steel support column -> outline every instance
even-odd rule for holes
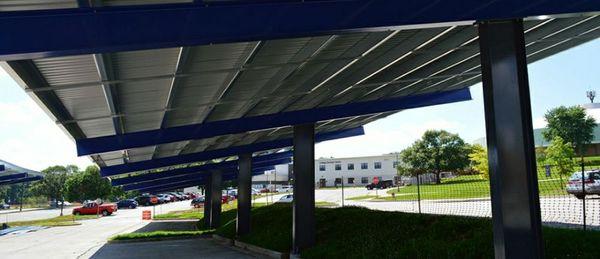
[[[488,21],[479,23],[479,30],[486,125],[491,191],[491,196],[495,254],[496,258],[544,258],[541,230],[541,226],[532,123],[523,27],[522,20],[502,20],[500,21]]]
[[[218,170],[212,170],[211,173],[210,189],[211,195],[211,200],[210,223],[210,228],[216,228],[220,226],[220,217],[222,205],[222,172]]]
[[[211,176],[209,175],[206,180],[206,183],[204,189],[205,194],[204,197],[204,220],[205,226],[206,228],[210,228],[211,224],[210,222],[211,218],[211,208],[212,194],[211,189],[212,191],[211,184],[212,186]]]
[[[238,196],[237,215],[236,228],[238,236],[244,235],[249,233],[250,229],[251,195],[252,166],[252,154],[250,153],[240,154],[238,161],[239,165],[238,184]]]
[[[294,162],[293,166],[294,176],[293,224],[293,245],[294,253],[298,253],[303,249],[310,247],[315,244],[316,229],[315,220],[315,203],[314,162],[314,123],[294,126],[294,145],[293,158]]]

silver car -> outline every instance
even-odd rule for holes
[[[600,170],[596,170],[592,171],[585,171],[584,173],[585,195],[583,194],[582,186],[581,181],[582,183],[582,176],[581,172],[576,172],[571,175],[567,184],[566,189],[567,193],[571,194],[579,199],[583,199],[586,194],[587,195],[600,195]]]

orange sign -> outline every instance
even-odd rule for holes
[[[151,211],[149,210],[144,210],[142,213],[142,219],[145,220],[151,220],[152,218]]]

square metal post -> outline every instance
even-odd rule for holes
[[[216,228],[220,226],[220,217],[222,205],[222,172],[218,170],[213,170],[210,177],[211,183],[210,192],[211,190],[211,200],[210,223],[210,228]]]
[[[293,211],[293,245],[294,253],[298,253],[303,249],[313,246],[315,244],[316,232],[315,211],[314,152],[314,124],[294,125],[294,138],[293,142],[294,146],[293,154],[294,188]]]
[[[252,153],[239,154],[238,167],[239,167],[238,182],[238,198],[236,228],[238,236],[244,235],[249,233],[250,229],[251,198],[252,164]]]
[[[542,239],[539,198],[532,123],[523,26],[522,20],[503,20],[479,22],[479,32],[482,68],[482,75],[489,165],[494,242],[495,258],[544,258]]]
[[[211,217],[211,203],[212,199],[211,186],[212,184],[210,175],[208,175],[206,179],[206,182],[204,190],[205,194],[204,199],[204,217],[205,227],[209,229],[211,225],[210,221]]]

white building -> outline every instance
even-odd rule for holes
[[[364,186],[372,182],[375,176],[382,180],[394,180],[397,174],[396,167],[400,155],[394,153],[376,156],[355,157],[345,158],[320,158],[315,160],[315,182],[318,187],[340,186],[343,180],[345,186]]]

